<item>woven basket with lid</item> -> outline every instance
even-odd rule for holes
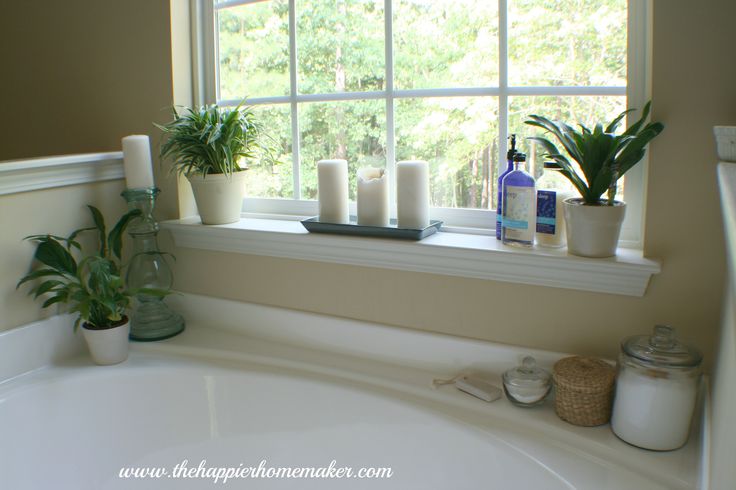
[[[558,416],[562,419],[575,425],[584,426],[594,426],[607,423],[611,416],[614,384],[616,371],[612,366],[601,360],[593,358],[575,356],[562,359],[555,364],[553,370],[553,377],[556,390],[555,409]]]

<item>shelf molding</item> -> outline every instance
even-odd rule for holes
[[[123,152],[106,152],[46,157],[0,162],[0,195],[4,195],[79,184],[83,184],[124,178],[123,161]]]
[[[568,255],[566,250],[518,249],[502,245],[492,236],[439,232],[419,242],[373,238],[310,234],[295,220],[260,219],[244,217],[236,224],[210,226],[202,225],[198,217],[163,222],[161,226],[171,232],[177,247],[303,260],[435,274],[640,297],[644,295],[652,275],[661,272],[661,263],[657,260],[642,257],[642,251],[620,248],[616,257],[604,259],[592,259]]]

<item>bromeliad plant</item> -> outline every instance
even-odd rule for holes
[[[229,176],[246,168],[241,166],[241,161],[261,159],[274,163],[270,148],[262,143],[265,134],[253,111],[241,104],[234,108],[227,109],[212,105],[194,109],[186,107],[183,113],[172,107],[174,119],[165,125],[154,124],[169,137],[161,147],[160,155],[162,160],[171,156],[174,171],[187,177],[193,175],[224,174]]]
[[[542,129],[552,134],[562,146],[567,155],[563,154],[552,142],[543,137],[533,137],[527,138],[540,143],[546,152],[544,156],[555,160],[562,168],[561,173],[576,187],[586,205],[614,205],[618,180],[644,157],[646,145],[664,129],[664,124],[657,122],[645,124],[649,115],[651,102],[645,105],[641,118],[621,134],[615,134],[617,128],[627,114],[635,109],[624,111],[605,127],[599,123],[592,130],[579,123],[580,131],[562,122],[554,122],[542,116],[530,115],[525,123]],[[608,199],[604,201],[602,197],[607,191]],[[574,167],[570,160],[576,161],[578,168]]]
[[[95,226],[75,230],[67,237],[51,235],[35,235],[24,238],[38,244],[33,258],[44,266],[29,273],[20,280],[17,287],[31,280],[42,280],[29,291],[36,298],[45,294],[51,295],[43,304],[44,308],[57,303],[69,304],[69,311],[79,315],[74,324],[75,330],[82,322],[87,329],[100,330],[109,329],[124,323],[126,310],[133,296],[143,293],[158,296],[167,295],[167,291],[146,288],[133,290],[126,288],[121,265],[123,234],[129,223],[141,214],[140,210],[132,210],[123,215],[110,232],[106,233],[104,218],[97,208],[88,205]],[[88,231],[96,231],[98,245],[95,252],[85,255],[78,239],[81,234]]]

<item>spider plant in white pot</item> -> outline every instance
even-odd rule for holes
[[[117,364],[125,360],[128,354],[128,339],[130,327],[126,311],[133,296],[143,293],[156,296],[165,296],[169,291],[153,289],[127,289],[121,270],[122,242],[124,232],[130,222],[141,214],[140,210],[132,210],[121,217],[111,231],[107,233],[103,216],[97,208],[88,205],[95,226],[75,230],[67,237],[51,235],[36,235],[25,238],[37,244],[33,258],[43,266],[22,277],[17,287],[29,281],[39,280],[29,292],[36,298],[45,297],[43,308],[59,303],[67,305],[69,313],[78,313],[74,326],[75,330],[80,325],[94,362],[101,365]],[[95,230],[98,244],[93,252],[85,254],[78,239],[81,233]]]
[[[646,123],[650,110],[651,103],[647,103],[642,112],[642,117],[621,134],[614,133],[626,115],[635,109],[624,111],[605,127],[599,123],[591,130],[580,123],[578,130],[562,122],[554,122],[542,116],[531,115],[525,123],[545,130],[553,135],[564,150],[564,154],[549,140],[543,137],[528,138],[542,145],[547,157],[556,161],[562,169],[561,173],[574,185],[581,197],[565,199],[565,213],[568,250],[571,254],[589,257],[609,257],[615,255],[626,206],[624,202],[615,199],[618,180],[644,157],[646,145],[665,128],[660,122]],[[602,198],[607,192],[607,199]]]
[[[244,194],[246,162],[263,158],[272,161],[270,149],[261,142],[266,136],[253,111],[241,104],[234,108],[221,108],[216,105],[205,106],[198,108],[186,108],[182,114],[173,108],[174,119],[165,125],[154,124],[168,137],[161,147],[160,155],[162,159],[171,158],[174,171],[185,176],[190,182],[203,224],[224,224],[239,221]]]

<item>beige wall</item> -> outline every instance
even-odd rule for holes
[[[653,117],[666,123],[666,130],[651,146],[645,240],[646,255],[664,259],[663,273],[654,277],[646,296],[637,298],[424,274],[180,249],[175,251],[177,256],[176,275],[177,287],[186,291],[324,313],[482,339],[598,356],[615,357],[621,337],[648,331],[656,323],[670,323],[678,328],[684,338],[703,349],[711,365],[723,293],[725,260],[715,177],[715,156],[711,125],[736,123],[736,65],[731,63],[732,19],[736,18],[736,3],[729,0],[694,2],[686,0],[656,0],[654,7],[653,60]]]
[[[646,253],[663,259],[665,265],[643,298],[636,298],[432,275],[181,249],[176,249],[176,287],[185,291],[324,313],[470,337],[592,355],[614,356],[621,337],[649,330],[655,322],[668,322],[678,327],[685,339],[701,347],[712,362],[724,281],[724,255],[715,181],[715,157],[710,127],[715,124],[736,124],[736,66],[726,62],[731,36],[730,19],[736,18],[736,3],[726,0],[692,2],[685,0],[656,0],[654,8],[654,53],[653,82],[654,118],[665,122],[668,128],[652,145],[648,189]],[[159,2],[64,2],[63,13],[82,4],[103,4],[102,9],[128,19],[118,25],[138,25],[133,37],[125,27],[112,27],[112,41],[100,41],[96,52],[122,51],[118,56],[134,64],[139,57],[150,57],[149,71],[127,76],[137,89],[125,92],[129,84],[113,81],[119,93],[138,94],[138,90],[153,92],[153,100],[140,100],[130,94],[123,113],[142,126],[109,127],[101,131],[113,146],[121,134],[150,129],[144,126],[158,115],[170,93],[164,96],[166,64],[155,52],[168,43],[166,30],[143,14],[166,16]],[[104,103],[109,95],[99,83],[86,86],[86,96]],[[80,67],[90,65],[71,53],[56,53]],[[108,64],[103,56],[94,58],[94,66]],[[56,92],[47,104],[69,95]],[[129,70],[118,71],[123,78]]]
[[[0,161],[38,156],[120,150],[120,137],[134,133],[151,135],[154,151],[159,137],[150,122],[168,120],[166,109],[172,104],[169,5],[165,0],[43,0],[31,2],[3,2],[0,12],[0,90],[3,100],[0,122]],[[44,312],[23,292],[14,290],[17,280],[28,271],[34,246],[21,240],[24,236],[47,232],[65,235],[74,229],[90,223],[85,204],[94,204],[101,208],[111,223],[126,207],[119,195],[123,188],[122,180],[104,183],[72,186],[0,197],[0,331],[23,324],[54,312]],[[166,216],[176,216],[176,193],[173,189],[162,196],[161,211]],[[157,181],[171,188],[171,181],[158,174]]]
[[[151,123],[169,120],[168,109],[172,104],[172,84],[169,0],[42,0],[31,2],[4,2],[0,11],[0,93],[4,96],[0,121],[0,160],[64,154],[121,150],[121,137],[131,134],[150,134],[155,156],[160,134]],[[165,216],[177,215],[176,196],[171,192],[162,195],[161,210]],[[154,164],[159,185],[171,179]]]

